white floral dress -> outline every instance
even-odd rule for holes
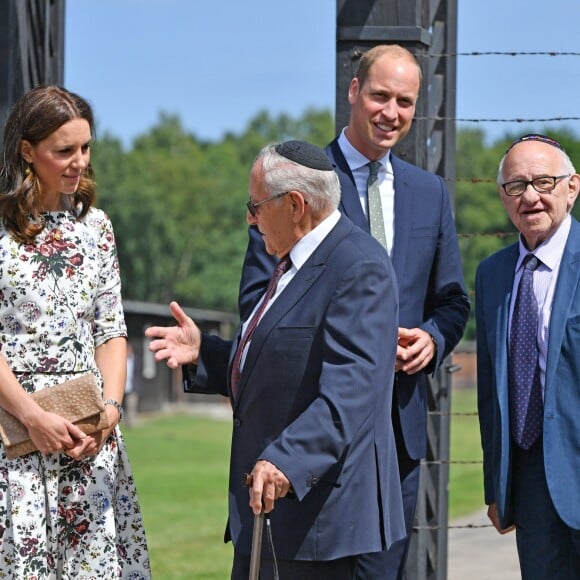
[[[140,508],[124,442],[118,427],[96,457],[76,461],[61,453],[45,455],[35,453],[12,460],[7,459],[0,442],[0,578],[24,580],[71,579],[147,579],[151,577],[145,534]],[[15,241],[0,223],[0,352],[27,391],[36,391],[89,371],[103,384],[94,359],[95,348],[112,338],[126,336],[115,242],[111,222],[101,210],[92,208],[80,222],[72,212],[54,212],[43,214],[46,226],[34,244],[21,244]]]

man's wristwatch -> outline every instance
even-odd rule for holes
[[[110,405],[116,408],[119,414],[119,421],[123,420],[124,415],[124,411],[122,406],[120,403],[113,399],[108,399],[104,401],[105,406],[106,405]]]

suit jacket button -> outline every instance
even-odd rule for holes
[[[234,427],[238,427],[241,426],[241,420],[238,418],[234,418],[233,423]]]

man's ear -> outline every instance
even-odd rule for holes
[[[292,205],[293,219],[294,223],[298,223],[302,218],[304,214],[307,203],[303,195],[299,192],[294,190],[289,192],[289,196],[291,200]]]
[[[570,178],[568,184],[568,201],[567,208],[570,213],[578,196],[580,192],[580,174],[573,174]]]
[[[350,105],[354,104],[358,96],[360,87],[358,78],[354,77],[351,81],[348,91],[348,100]]]

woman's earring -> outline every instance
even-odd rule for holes
[[[28,177],[31,173],[32,172],[31,169],[30,164],[28,164],[25,170],[25,175]]]

